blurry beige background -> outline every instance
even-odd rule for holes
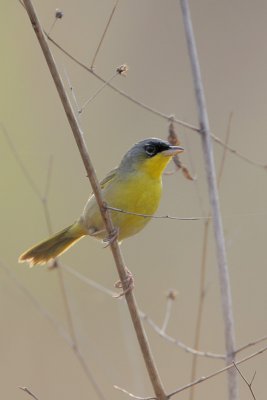
[[[53,230],[61,229],[78,217],[90,192],[90,186],[55,88],[26,13],[19,2],[1,1],[0,21],[1,41],[0,117],[22,160],[41,193],[45,190],[49,161],[53,157],[48,203]],[[205,88],[212,131],[224,141],[230,112],[233,112],[230,145],[259,163],[266,163],[267,55],[267,2],[243,0],[230,1],[201,0],[190,3]],[[112,82],[122,90],[166,114],[197,124],[197,114],[179,4],[176,0],[159,1],[155,0],[135,1],[121,0],[116,11],[96,61],[96,72],[108,79],[120,64],[127,63],[130,68],[127,78],[118,77]],[[41,399],[80,399],[97,398],[73,352],[51,324],[20,289],[1,267],[0,272],[0,312],[1,318],[0,355],[1,399],[27,399],[28,395],[18,390],[18,386],[27,386]],[[266,279],[267,195],[266,172],[228,153],[220,193],[230,271],[237,341],[238,347],[267,334],[266,310],[267,304]],[[140,308],[160,325],[164,316],[167,290],[174,287],[180,293],[174,305],[168,333],[189,345],[193,344],[198,303],[200,267],[204,221],[153,220],[143,232],[127,241],[122,246],[127,265],[135,275],[135,292]],[[96,380],[108,399],[128,398],[113,389],[114,383],[142,396],[153,395],[124,301],[115,300],[88,286],[64,271],[64,277],[80,348]],[[29,246],[47,236],[47,228],[42,205],[26,180],[1,131],[0,135],[1,167],[0,171],[1,193],[1,261],[27,291],[67,329],[67,324],[57,272],[41,267],[30,270],[27,266],[17,264],[18,255]],[[151,136],[166,138],[168,122],[131,103],[106,87],[87,107],[81,118],[86,140],[99,178],[118,163],[125,151],[136,141]],[[89,66],[115,1],[35,1],[34,3],[45,28],[49,29],[54,19],[54,10],[58,7],[64,11],[64,18],[56,24],[51,36],[65,48]],[[200,139],[196,133],[177,126],[182,144],[187,148],[181,159],[197,177],[197,186],[178,173],[164,179],[164,194],[158,214],[182,216],[201,216],[200,196],[206,213],[208,209],[207,191]],[[85,239],[62,257],[62,261],[86,276],[112,289],[117,277],[110,251],[93,240]],[[204,317],[200,348],[205,351],[224,352],[224,342],[217,269],[211,232],[210,237]],[[192,356],[160,338],[150,327],[146,328],[160,373],[168,392],[190,381]],[[80,105],[87,100],[102,84],[51,46],[62,74],[67,70]],[[242,370],[248,379],[257,371],[253,387],[258,400],[265,398],[267,353],[243,364]],[[226,399],[226,375],[221,375],[198,386],[194,399]],[[223,361],[200,358],[198,365],[198,378],[224,366]],[[214,143],[215,160],[218,167],[222,156],[222,148]],[[240,379],[241,398],[249,398],[248,389]],[[187,399],[190,393],[184,392],[174,398]],[[255,351],[258,346],[241,353],[242,357]]]

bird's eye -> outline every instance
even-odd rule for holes
[[[156,147],[153,145],[149,144],[148,143],[145,147],[146,154],[150,157],[154,156],[156,153]]]

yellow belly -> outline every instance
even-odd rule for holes
[[[124,210],[130,212],[144,214],[153,215],[157,209],[160,201],[162,188],[161,178],[149,178],[144,174],[130,176],[126,181],[122,179],[119,180],[115,178],[109,185],[103,189],[103,193],[104,199],[108,206]],[[149,222],[150,218],[146,218],[119,212],[111,211],[111,215],[114,226],[119,229],[119,235],[118,240],[120,241],[139,232]],[[83,220],[86,226],[88,233],[100,239],[104,239],[106,235],[102,219],[99,212],[94,196],[89,199],[83,214]]]

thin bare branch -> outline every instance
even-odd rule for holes
[[[208,217],[178,217],[166,215],[159,216],[155,215],[148,214],[136,213],[113,207],[106,205],[106,207],[108,210],[112,210],[120,213],[124,213],[126,214],[139,216],[145,218],[163,219],[182,220],[187,220],[191,221],[200,220],[206,219]]]
[[[100,41],[97,48],[92,61],[91,66],[90,68],[93,70],[95,66],[96,57],[97,57],[99,51],[104,39],[110,24],[113,16],[118,5],[119,1],[120,0],[117,0],[116,3],[115,3],[110,15],[103,33],[101,37]]]
[[[118,390],[125,394],[126,394],[130,397],[138,400],[156,400],[156,397],[142,397],[135,395],[132,393],[127,391],[127,390],[120,387],[116,385],[113,385],[114,389]]]
[[[48,32],[49,32],[48,34],[50,35],[56,24],[58,20],[63,18],[64,14],[61,10],[57,9],[55,11],[54,20]]]
[[[62,264],[61,267],[74,277],[87,285],[96,289],[101,292],[110,296],[113,297],[117,294],[116,292],[112,291],[100,284],[94,281],[83,275],[77,271],[70,267]]]
[[[252,389],[252,384],[256,375],[256,370],[254,373],[252,378],[250,382],[248,382],[248,381],[242,373],[234,361],[234,365],[239,374],[242,378],[248,387],[254,400],[256,400],[256,398]]]
[[[181,120],[177,118],[172,115],[167,115],[167,114],[155,109],[149,105],[144,103],[137,99],[120,89],[119,89],[111,84],[108,84],[106,80],[86,65],[80,61],[69,52],[66,50],[57,42],[46,33],[48,40],[63,53],[70,59],[82,68],[93,75],[99,80],[106,84],[114,91],[120,95],[127,99],[134,104],[142,108],[155,115],[168,121],[172,118],[172,121],[179,125],[199,133],[199,128],[194,125]],[[227,148],[229,152],[246,162],[256,167],[267,170],[267,164],[256,161],[251,159],[239,151],[228,145]],[[224,142],[217,136],[211,132],[211,136],[214,141],[221,146],[225,147]]]
[[[232,300],[225,244],[218,192],[216,181],[216,176],[214,158],[207,110],[198,56],[196,46],[188,0],[180,0],[184,26],[188,50],[193,76],[196,100],[198,109],[200,130],[209,192],[211,210],[213,217],[213,223],[215,238],[220,287],[221,291],[221,301],[223,310],[225,343],[227,355],[226,362],[228,364],[234,360],[235,344],[235,337],[234,322],[232,306]],[[238,400],[238,385],[237,374],[235,370],[228,370],[228,390],[229,400]]]
[[[10,148],[13,155],[23,174],[25,178],[28,182],[33,191],[36,195],[38,198],[42,198],[41,193],[39,189],[36,185],[32,178],[25,167],[17,150],[10,136],[2,122],[0,122],[0,125],[3,133]]]
[[[19,387],[19,389],[20,389],[28,394],[30,395],[28,396],[30,396],[36,400],[40,400],[26,387]]]
[[[47,200],[49,193],[49,189],[50,189],[52,173],[53,163],[53,157],[54,156],[50,155],[48,165],[47,175],[45,187],[44,191],[43,200]]]
[[[168,399],[177,394],[183,391],[188,389],[194,385],[196,385],[208,380],[226,371],[235,367],[235,365],[239,365],[267,351],[267,346],[258,351],[238,361],[233,362],[227,366],[205,377],[202,377],[193,382],[190,383],[184,386],[179,388],[168,395]]]
[[[180,120],[173,116],[168,115],[162,112],[155,109],[131,96],[122,90],[108,83],[107,80],[102,77],[86,65],[73,56],[73,55],[66,50],[52,38],[46,33],[47,38],[50,42],[70,59],[82,68],[91,74],[97,79],[103,82],[103,83],[107,83],[107,86],[120,95],[127,99],[131,102],[152,113],[153,114],[158,116],[168,121],[172,118],[172,121],[184,127],[192,130],[199,133],[199,128],[194,125],[188,123],[184,121]]]
[[[216,359],[225,359],[226,357],[225,355],[221,354],[216,354],[216,353],[200,351],[186,345],[178,339],[174,338],[166,333],[166,332],[162,331],[161,327],[156,324],[153,320],[140,310],[139,309],[139,313],[142,319],[146,322],[147,322],[150,327],[160,336],[169,342],[177,346],[185,351],[189,353],[198,355],[199,356],[211,358]]]
[[[103,83],[100,87],[91,97],[87,99],[78,111],[79,114],[81,114],[89,103],[106,87],[114,80],[114,78],[118,76],[119,74],[119,72],[116,68],[116,72],[112,74],[112,75],[107,81]]]
[[[198,350],[200,345],[200,335],[202,322],[202,318],[204,309],[205,293],[206,293],[205,289],[207,260],[208,248],[208,237],[210,222],[210,220],[206,220],[204,227],[203,239],[202,248],[201,267],[200,271],[199,294],[198,305],[196,326],[194,342],[194,348]],[[191,381],[193,381],[196,379],[197,363],[197,355],[194,355],[192,360]],[[195,386],[192,386],[190,391],[189,400],[193,400],[195,391]]]
[[[203,241],[202,251],[201,266],[200,276],[199,293],[199,299],[198,306],[196,327],[194,344],[194,348],[198,350],[199,349],[200,337],[202,318],[204,307],[205,293],[206,269],[208,248],[208,244],[210,221],[211,221],[209,217],[205,222],[204,228]],[[225,146],[223,152],[222,158],[220,164],[218,175],[218,189],[219,189],[222,179],[226,158],[228,141],[229,141],[233,113],[231,111],[229,118],[228,124],[226,132]],[[191,381],[194,381],[196,377],[197,361],[197,355],[194,355],[192,362]],[[193,400],[194,396],[195,387],[193,386],[190,391],[189,400]]]
[[[236,349],[235,354],[236,354],[249,348],[250,347],[254,346],[262,342],[267,340],[267,335],[264,336],[256,340],[252,341],[247,344],[240,347]]]
[[[162,333],[165,333],[171,316],[172,307],[175,300],[177,296],[177,291],[170,289],[167,295],[166,308],[164,317],[161,329]]]
[[[169,394],[168,394],[167,398],[169,399],[175,395],[180,393],[194,386],[213,378],[214,377],[228,370],[233,368],[237,365],[241,364],[261,354],[266,351],[267,351],[267,346],[258,351],[240,360],[212,373],[212,374],[205,376],[202,377],[177,389]],[[137,396],[120,387],[116,386],[113,387],[118,390],[119,390],[124,393],[133,398],[140,400],[153,400],[157,398],[153,397],[143,397]]]
[[[108,235],[112,235],[114,231],[114,227],[108,211],[105,207],[100,186],[84,140],[83,134],[76,118],[70,102],[68,98],[61,78],[58,72],[54,58],[50,50],[44,33],[31,1],[32,0],[24,0],[24,4],[27,12],[49,68],[68,119],[89,179]],[[136,301],[132,291],[128,291],[125,296],[132,320],[147,369],[156,397],[160,400],[167,400],[164,388],[151,352],[148,340],[138,313],[138,309]],[[127,290],[127,272],[119,245],[116,239],[109,245],[112,252],[122,286],[123,290]]]
[[[52,223],[48,207],[48,196],[50,187],[52,172],[53,160],[52,156],[50,156],[49,161],[47,175],[46,182],[45,186],[44,193],[43,197],[40,198],[38,195],[38,197],[43,206],[43,209],[47,226],[49,234],[50,233],[52,233]]]

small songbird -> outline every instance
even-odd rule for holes
[[[117,237],[119,241],[136,234],[145,227],[151,218],[147,218],[133,214],[153,215],[157,209],[160,201],[162,190],[162,174],[165,168],[173,156],[183,151],[183,148],[179,146],[171,146],[168,142],[155,138],[150,138],[139,142],[132,147],[123,157],[119,166],[110,172],[100,184],[104,200],[107,206],[125,211],[126,212],[120,212],[113,210],[110,211],[113,224],[117,231]],[[29,262],[31,266],[38,264],[44,264],[62,254],[80,239],[87,235],[103,240],[108,236],[94,195],[92,194],[89,198],[79,219],[71,225],[44,241],[34,246],[22,254],[19,258],[19,262]]]

